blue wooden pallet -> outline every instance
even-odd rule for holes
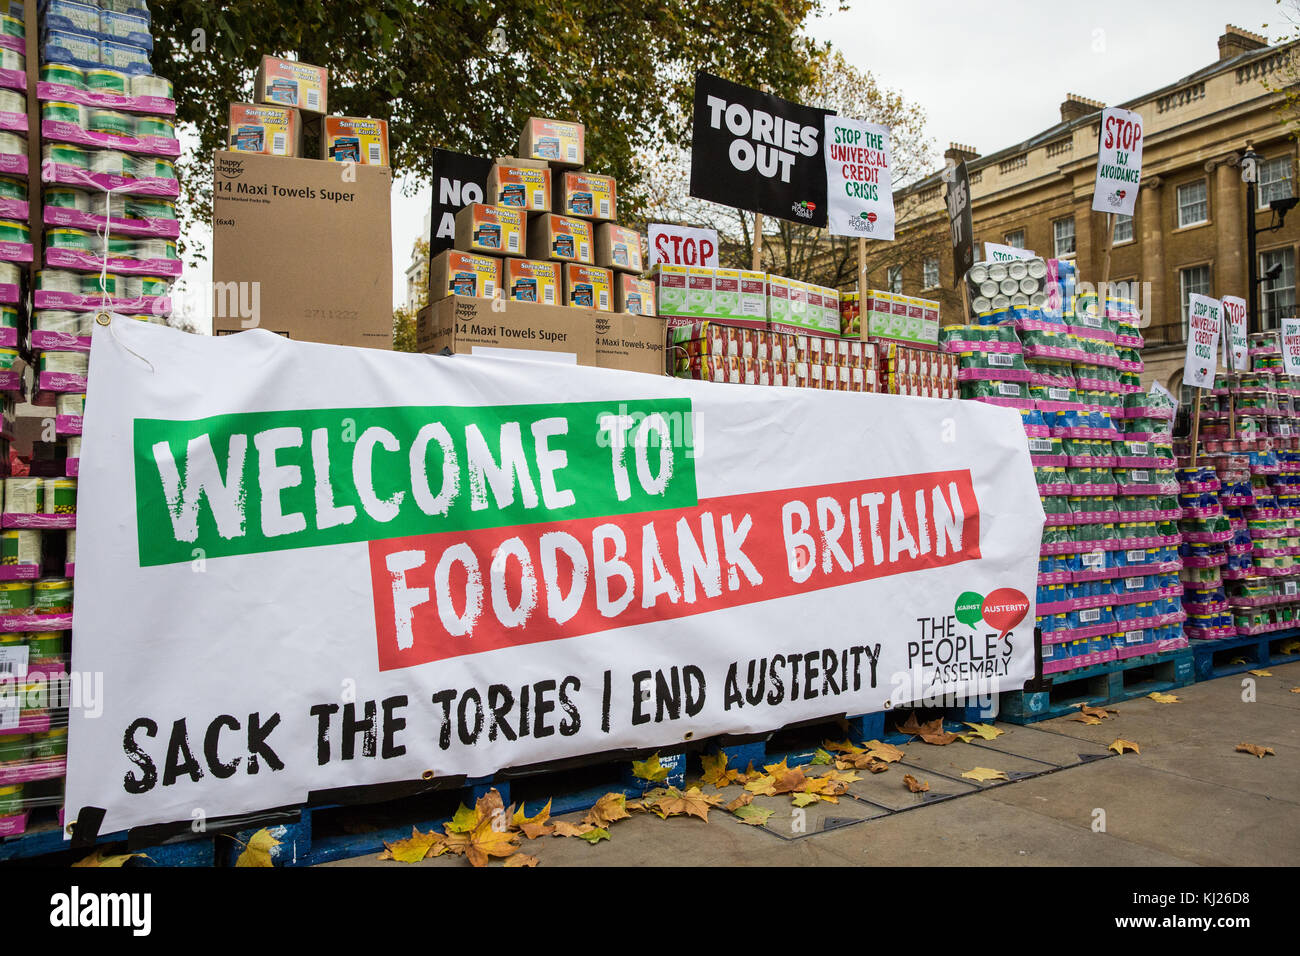
[[[1285,654],[1281,652],[1281,646],[1300,638],[1300,629],[1294,628],[1265,634],[1244,636],[1220,640],[1193,640],[1189,642],[1195,658],[1195,678],[1197,682],[1233,675],[1278,664],[1300,661],[1300,652]],[[1229,661],[1241,657],[1244,662],[1234,664]]]
[[[1188,648],[1110,662],[1044,677],[1045,689],[1006,692],[1001,695],[998,718],[1011,723],[1026,724],[1076,713],[1081,702],[1096,706],[1111,704],[1156,692],[1163,692],[1188,685],[1194,681],[1193,653]],[[1131,672],[1150,665],[1155,668],[1155,679],[1138,680]]]

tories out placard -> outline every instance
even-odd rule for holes
[[[827,224],[827,186],[823,152],[824,121],[829,111],[806,106],[730,82],[702,71],[696,75],[690,190],[691,196],[820,228]]]

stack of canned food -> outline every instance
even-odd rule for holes
[[[66,699],[75,554],[76,481],[65,478],[6,478],[3,484],[4,529],[0,531],[0,660],[6,673],[17,676],[8,691],[10,703],[15,705],[0,733],[0,836],[23,833],[32,809],[59,806],[66,759]],[[15,522],[45,521],[42,529],[11,527]]]
[[[1173,474],[1173,403],[1153,401],[1141,391],[1140,318],[1130,300],[1077,293],[1071,263],[1031,259],[1005,263],[978,263],[968,278],[980,309],[973,324],[944,329],[945,348],[959,354],[962,397],[1019,408],[1029,439],[1030,451],[1047,518],[1040,556],[1037,626],[1041,629],[1044,673],[1059,673],[1186,646],[1182,630],[1178,485]]]

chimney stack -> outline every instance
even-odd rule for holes
[[[950,143],[949,147],[944,154],[944,158],[955,164],[961,163],[963,161],[969,161],[979,157],[978,151],[973,147],[956,143]]]
[[[1104,103],[1074,94],[1067,94],[1066,98],[1060,105],[1061,122],[1069,123],[1099,111],[1105,107]]]
[[[1267,41],[1264,37],[1228,23],[1225,27],[1225,32],[1218,40],[1219,60],[1224,61],[1244,53],[1264,48],[1268,45]]]

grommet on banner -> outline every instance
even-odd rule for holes
[[[95,319],[96,323],[102,326],[107,326],[111,325],[111,317],[109,313],[105,311],[101,311],[96,314]]]

